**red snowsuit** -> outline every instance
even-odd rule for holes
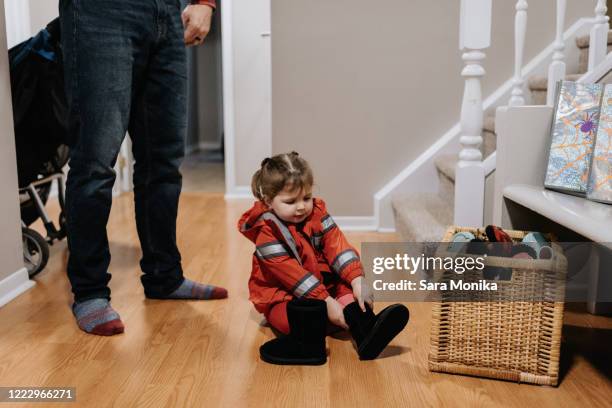
[[[303,222],[296,224],[283,222],[260,201],[255,202],[252,208],[243,214],[238,223],[239,231],[257,245],[252,260],[252,270],[249,282],[250,299],[258,311],[264,314],[269,323],[281,332],[288,333],[288,327],[286,319],[286,303],[294,298],[309,298],[324,299],[330,296],[339,298],[352,293],[350,282],[355,278],[364,274],[357,251],[351,246],[326,210],[325,204],[321,199],[313,198],[313,212]]]

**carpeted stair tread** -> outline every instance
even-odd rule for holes
[[[483,129],[492,133],[495,133],[495,115],[488,115],[484,117],[483,125]]]
[[[453,182],[455,181],[455,171],[456,165],[458,161],[458,154],[441,154],[434,159],[434,163],[438,171]]]
[[[495,122],[495,114],[485,116],[483,123],[483,143],[481,149],[484,158],[486,157],[496,150],[496,145]]]
[[[548,80],[547,76],[533,75],[528,80],[528,84],[531,91],[546,91],[548,84]],[[584,74],[567,74],[565,79],[569,81],[575,81],[580,78]]]
[[[576,42],[576,46],[581,49],[589,47],[590,41],[590,34],[586,34],[575,38],[577,39],[574,41]],[[608,33],[607,42],[609,45],[612,44],[612,31],[611,29]]]
[[[398,196],[392,200],[392,205],[395,217],[396,228],[402,240],[408,242],[440,242],[448,226],[452,224],[453,218],[453,201],[443,200],[435,193],[419,193],[409,196]]]

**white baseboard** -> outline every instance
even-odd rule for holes
[[[221,148],[221,142],[200,142],[200,143],[189,145],[185,147],[185,155],[188,155],[198,151],[202,152],[219,151]]]
[[[377,229],[376,220],[374,216],[333,216],[334,221],[339,227],[343,231],[376,231]]]
[[[234,188],[227,191],[224,196],[225,200],[232,199],[248,199],[255,200],[251,190],[250,186],[235,186]]]
[[[28,273],[26,268],[22,268],[0,281],[0,307],[5,305],[18,296],[35,286],[35,282],[29,279]]]
[[[397,230],[393,227],[394,228],[389,227],[383,228],[381,227],[377,229],[377,232],[384,233],[395,233],[396,231]]]
[[[222,145],[220,140],[216,142],[200,142],[198,145],[199,150],[202,151],[216,151],[220,150]]]

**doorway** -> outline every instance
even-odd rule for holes
[[[195,58],[197,66],[197,87],[199,91],[198,101],[190,103],[191,124],[197,123],[200,135],[196,145],[195,129],[190,129],[188,141],[188,155],[183,170],[192,171],[197,178],[184,178],[185,183],[199,189],[219,190],[214,187],[219,174],[224,175],[225,198],[252,198],[250,187],[251,176],[259,167],[262,160],[272,154],[272,119],[271,92],[272,87],[271,60],[271,0],[223,0],[218,2],[218,7],[209,40]],[[209,169],[213,174],[213,181],[209,185],[204,179]],[[221,156],[224,164],[222,174],[219,165]],[[207,187],[202,186],[201,182],[207,183]]]
[[[181,167],[181,172],[183,176],[183,192],[204,192],[225,193],[224,119],[223,114],[223,80],[221,16],[222,12],[222,2],[218,2],[217,10],[213,15],[213,20],[210,31],[203,45],[188,49],[188,65],[189,69],[188,92],[188,126],[185,147],[185,158]]]

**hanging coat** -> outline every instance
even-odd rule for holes
[[[358,252],[352,247],[326,210],[324,201],[314,197],[312,212],[305,220],[298,224],[282,222],[263,202],[258,201],[240,217],[238,228],[242,234],[254,243],[256,247],[252,259],[252,269],[249,281],[250,299],[259,312],[266,314],[274,304],[296,298],[308,298],[325,299],[329,294],[328,289],[333,279],[329,279],[330,275],[349,284],[354,278],[364,275]]]

